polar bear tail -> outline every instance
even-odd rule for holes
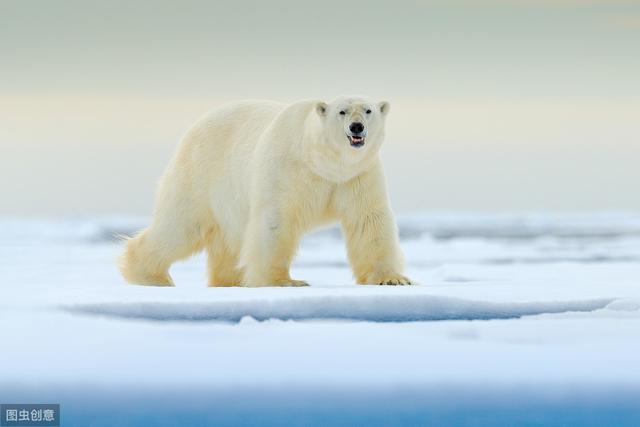
[[[149,230],[145,230],[131,238],[126,238],[125,250],[121,256],[119,262],[120,271],[126,280],[133,284],[157,286],[173,286],[173,282],[168,272],[170,265],[154,246],[149,235]]]

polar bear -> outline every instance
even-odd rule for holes
[[[122,274],[129,282],[142,285],[173,286],[169,271],[171,264],[203,249],[208,253],[208,282],[210,286],[306,286],[307,282],[291,279],[289,269],[302,234],[315,227],[335,221],[340,221],[346,242],[348,257],[358,284],[407,285],[412,282],[403,275],[403,257],[399,245],[397,227],[389,204],[379,151],[385,135],[385,120],[390,107],[388,102],[373,102],[365,97],[339,97],[332,102],[302,101],[287,105],[268,101],[243,101],[226,106],[204,117],[187,132],[161,180],[157,193],[153,220],[149,227],[128,241],[120,262]]]

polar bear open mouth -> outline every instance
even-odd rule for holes
[[[357,148],[363,146],[365,142],[365,137],[363,136],[356,136],[348,135],[348,138],[350,142],[350,145]]]

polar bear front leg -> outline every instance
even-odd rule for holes
[[[347,252],[357,283],[362,284],[393,285],[412,285],[412,281],[403,275],[404,265],[403,255],[399,245],[397,227],[389,204],[382,170],[378,167],[347,183],[338,200],[341,214],[341,222],[347,246]]]
[[[403,257],[397,241],[397,232],[391,212],[383,209],[378,211],[362,212],[356,217],[348,217],[343,219],[342,224],[347,244],[347,252],[357,283],[362,284],[393,285],[412,285],[411,281],[402,274],[403,268]]]
[[[305,281],[291,279],[289,272],[290,265],[298,245],[300,233],[296,229],[292,221],[287,220],[286,216],[274,209],[266,209],[257,217],[250,220],[245,236],[242,252],[242,259],[241,264],[244,269],[244,275],[243,286],[249,287],[288,286],[295,287],[308,285]]]

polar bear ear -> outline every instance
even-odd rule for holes
[[[384,115],[386,115],[389,111],[390,110],[390,106],[389,102],[385,101],[383,101],[378,104],[380,112]]]
[[[323,117],[326,116],[328,105],[324,102],[318,102],[316,105],[316,112],[317,112],[319,116]]]

